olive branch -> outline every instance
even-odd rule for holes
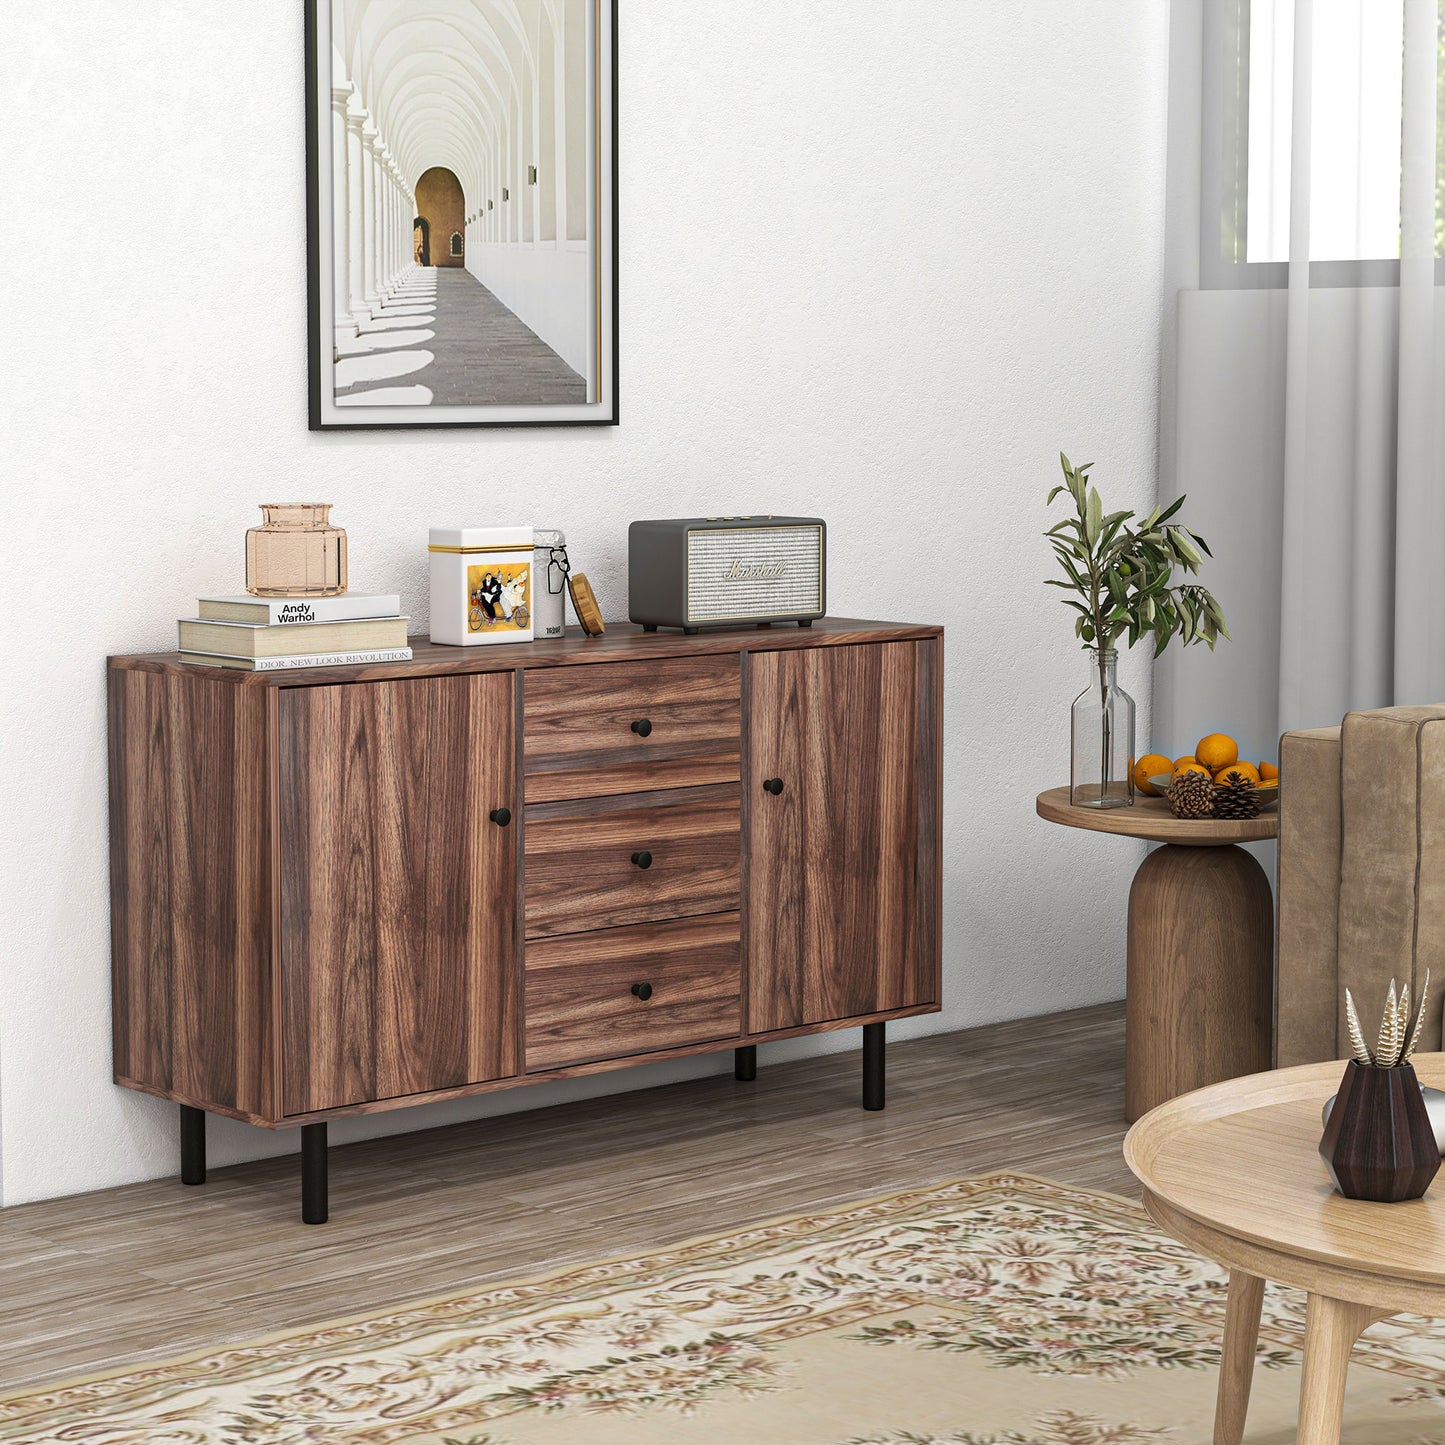
[[[1158,657],[1177,635],[1182,646],[1203,641],[1212,651],[1219,637],[1231,640],[1221,608],[1210,592],[1199,583],[1173,583],[1175,569],[1197,576],[1210,549],[1202,537],[1172,520],[1186,501],[1182,496],[1164,509],[1156,508],[1135,527],[1136,514],[1128,509],[1106,514],[1098,490],[1088,481],[1093,462],[1077,468],[1060,453],[1065,482],[1049,491],[1047,506],[1067,490],[1077,512],[1044,532],[1066,577],[1046,579],[1046,584],[1077,595],[1065,601],[1078,615],[1074,632],[1086,648],[1099,647],[1100,659],[1124,636],[1131,649],[1144,635],[1154,638],[1154,657]]]

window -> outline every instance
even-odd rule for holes
[[[450,239],[450,255],[453,257],[461,257],[463,254],[463,238],[460,232],[452,232]]]
[[[1295,77],[1296,0],[1215,0],[1206,7],[1205,35],[1202,279],[1207,286],[1285,285],[1290,252],[1293,168],[1297,156],[1309,158],[1308,224],[1311,283],[1327,285],[1395,284],[1401,245],[1402,144],[1406,0],[1316,0],[1310,9],[1309,74]],[[1434,236],[1438,280],[1445,275],[1445,129],[1445,6],[1437,6],[1434,61],[1437,74]],[[1308,135],[1294,135],[1296,81],[1308,90]]]

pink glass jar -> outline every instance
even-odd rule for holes
[[[248,530],[246,537],[246,588],[250,594],[267,597],[340,595],[347,591],[347,539],[345,531],[329,523],[330,504],[260,504],[265,519],[262,525]]]

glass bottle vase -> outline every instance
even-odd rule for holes
[[[1135,701],[1116,683],[1117,653],[1112,649],[1091,649],[1088,654],[1090,661],[1089,684],[1073,703],[1071,718],[1071,804],[1082,807],[1105,808],[1132,806],[1134,799],[1133,773],[1135,737]]]
[[[261,504],[265,522],[246,533],[246,586],[249,594],[267,597],[313,597],[345,594],[347,587],[347,539],[345,531],[329,523],[330,504]]]

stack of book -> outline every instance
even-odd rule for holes
[[[179,647],[183,662],[256,671],[363,664],[411,659],[407,630],[409,619],[401,614],[398,595],[345,595],[316,598],[266,598],[251,596],[200,598],[197,618],[179,619]]]

